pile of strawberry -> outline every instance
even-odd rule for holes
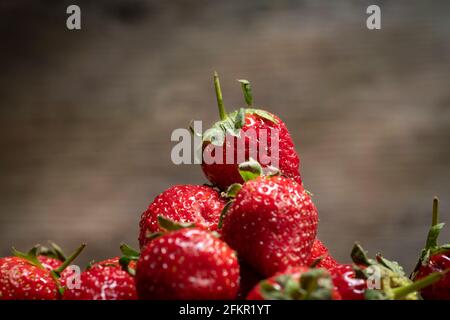
[[[450,244],[438,246],[437,237],[444,224],[438,222],[438,200],[434,199],[432,227],[418,263],[412,274],[408,277],[399,264],[378,255],[372,260],[358,243],[351,250],[352,264],[342,264],[337,262],[317,237],[318,213],[309,192],[304,189],[299,169],[300,161],[287,127],[275,114],[252,107],[253,101],[249,81],[240,80],[247,106],[229,114],[224,109],[218,76],[214,74],[215,86],[221,119],[202,135],[203,152],[222,153],[224,159],[237,157],[237,153],[227,155],[227,146],[243,142],[245,161],[238,164],[203,163],[202,168],[211,185],[176,185],[159,194],[141,216],[139,237],[140,251],[121,244],[121,256],[91,264],[76,278],[76,270],[66,269],[83,249],[84,244],[67,259],[59,247],[51,242],[50,248],[36,246],[26,254],[14,250],[13,256],[0,259],[0,299],[59,299],[82,300],[149,299],[249,299],[323,300],[404,299],[450,299]],[[261,142],[243,134],[251,129],[257,132],[277,132],[279,141],[278,168],[260,165],[259,154],[252,158],[251,145],[256,146]]]

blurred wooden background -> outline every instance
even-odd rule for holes
[[[0,235],[0,255],[7,255],[12,244],[23,250],[35,243],[52,239],[70,250],[83,240],[89,243],[81,262],[115,256],[122,241],[136,245],[139,215],[158,193],[173,184],[205,182],[198,166],[174,166],[170,160],[170,134],[175,128],[186,127],[191,119],[203,119],[207,125],[217,118],[211,75],[214,69],[220,72],[226,105],[230,107],[243,105],[237,78],[246,78],[252,82],[256,103],[279,115],[287,123],[300,154],[305,185],[312,192],[320,215],[319,235],[337,258],[347,261],[353,241],[358,240],[373,254],[380,251],[411,268],[425,239],[430,220],[431,200],[434,194],[441,196],[441,217],[450,224],[450,26],[448,1],[382,1],[382,31],[368,31],[365,26],[365,8],[376,1],[170,1],[118,0],[76,1],[82,8],[82,31],[68,31],[65,27],[67,1],[45,1],[5,0],[0,3]],[[449,225],[441,240],[450,240]]]

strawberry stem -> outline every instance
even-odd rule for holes
[[[86,246],[86,244],[82,244],[79,248],[66,259],[61,266],[56,269],[53,270],[52,273],[55,273],[57,277],[60,277],[61,273],[75,260],[84,249]]]
[[[450,271],[450,269],[445,270],[447,271],[441,272],[436,272],[429,275],[421,279],[416,281],[409,285],[398,288],[393,289],[392,291],[394,295],[394,299],[398,299],[402,298],[411,293],[417,291],[434,283],[438,281],[444,277],[446,273]]]
[[[253,99],[251,87],[249,81],[244,79],[241,79],[237,81],[241,83],[241,87],[244,95],[244,98],[248,107],[251,107],[253,103]]]
[[[214,83],[217,101],[218,106],[219,110],[220,120],[225,120],[227,117],[226,111],[224,106],[222,94],[218,73],[215,70],[214,75]]]
[[[432,220],[432,226],[434,226],[438,224],[439,220],[439,201],[438,197],[434,197],[433,202]]]

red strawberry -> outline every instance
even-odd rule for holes
[[[284,272],[278,273],[270,278],[259,283],[250,293],[247,298],[249,300],[342,300],[339,292],[335,289],[330,275],[327,270],[320,268],[297,267],[288,270]]]
[[[63,297],[64,300],[136,300],[137,298],[135,285],[133,276],[127,271],[122,269],[122,267],[119,263],[119,258],[116,257],[93,264],[85,271],[80,276],[80,288],[66,288]],[[130,268],[134,268],[132,264]]]
[[[176,299],[188,300],[215,299],[235,299],[239,286],[239,267],[236,255],[226,244],[207,231],[191,228],[185,228],[164,234],[152,240],[142,251],[137,264],[136,275],[136,285],[139,299],[161,300]]]
[[[247,180],[241,188],[237,185],[232,186],[227,195],[235,197],[223,221],[223,239],[245,260],[254,268],[267,278],[277,272],[284,271],[287,267],[304,265],[308,263],[312,245],[316,236],[318,220],[317,210],[312,201],[301,185],[290,179],[278,176],[259,176],[261,169],[256,161],[240,164],[241,174]]]
[[[238,111],[227,114],[223,104],[221,90],[217,73],[215,73],[214,79],[219,110],[221,120],[214,124],[212,128],[206,131],[203,136],[203,155],[208,154],[214,159],[219,156],[219,161],[208,161],[203,156],[202,168],[208,180],[223,190],[234,183],[243,183],[238,168],[239,163],[246,161],[252,156],[265,167],[270,164],[268,160],[272,158],[274,162],[278,162],[277,166],[283,175],[293,179],[301,184],[301,179],[299,171],[300,161],[293,142],[286,126],[278,117],[267,111],[252,108],[252,98],[249,81],[239,80],[241,82],[248,108],[242,108]],[[240,150],[243,156],[238,156],[238,148],[239,144],[246,150]],[[278,150],[275,150],[276,145],[272,143],[272,138],[278,140]]]
[[[434,198],[433,203],[433,213],[432,226],[429,231],[425,247],[422,251],[422,253],[416,268],[413,273],[412,278],[417,280],[425,277],[434,272],[448,272],[450,269],[450,244],[438,245],[437,241],[440,232],[444,226],[444,223],[438,223],[438,204],[439,206],[438,198]],[[421,294],[424,299],[431,300],[450,300],[450,273],[447,273],[441,280],[421,290]]]
[[[185,185],[178,185],[170,188],[158,195],[148,208],[142,215],[140,223],[140,230],[139,241],[141,249],[148,241],[147,235],[156,232],[161,231],[158,224],[158,216],[160,215],[174,221],[181,223],[195,223],[196,227],[212,231],[216,230],[220,215],[225,203],[217,191],[207,186]]]
[[[356,278],[355,271],[351,264],[341,264],[334,267],[330,269],[334,285],[344,300],[364,300],[364,294],[367,287],[365,279]]]
[[[0,259],[0,300],[55,300],[59,298],[58,286],[55,280],[48,271],[43,268],[33,265],[23,258],[15,257],[6,257]]]
[[[84,249],[85,245],[82,245],[78,250],[63,262],[61,263],[56,259],[39,255],[39,246],[35,247],[27,253],[22,253],[13,249],[15,256],[2,258],[0,260],[0,300],[55,300],[60,298],[62,287],[60,278],[65,269],[79,254]]]
[[[428,258],[427,264],[420,267],[415,277],[416,280],[422,279],[432,273],[437,272],[447,271],[445,277],[439,281],[421,290],[421,296],[426,300],[450,300],[450,273],[447,272],[450,268],[450,251],[448,251],[444,254],[435,254]]]
[[[324,244],[318,239],[315,239],[312,246],[311,251],[310,257],[308,265],[315,263],[315,261],[320,261],[314,266],[317,268],[324,268],[328,270],[332,269],[338,265],[337,261],[330,255],[328,250]]]
[[[355,244],[351,254],[354,265],[340,265],[330,270],[334,284],[344,300],[418,300],[419,296],[417,292],[421,289],[435,282],[444,277],[444,273],[433,273],[418,281],[414,282],[407,278],[401,266],[396,262],[388,260],[378,254],[375,260],[368,257],[366,253],[359,244]]]

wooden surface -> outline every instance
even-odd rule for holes
[[[170,134],[175,128],[186,127],[191,119],[204,120],[206,126],[217,118],[211,77],[214,69],[220,72],[225,102],[229,109],[243,104],[237,78],[251,79],[256,103],[280,116],[287,123],[302,161],[301,171],[307,188],[313,192],[320,217],[319,235],[337,258],[347,261],[353,241],[358,240],[373,254],[380,251],[411,268],[424,241],[430,220],[431,201],[434,194],[441,196],[441,215],[450,225],[450,26],[448,1],[436,1],[433,6],[423,1],[388,1],[382,8],[382,31],[370,31],[365,28],[365,12],[368,2],[283,1],[276,5],[266,1],[231,1],[213,5],[209,2],[171,1],[171,5],[153,1],[98,1],[96,5],[82,1],[83,31],[70,32],[65,29],[65,8],[53,2],[41,1],[32,5],[25,1],[7,1],[0,6],[2,40],[0,58],[0,255],[7,255],[12,244],[23,250],[35,243],[51,239],[70,249],[84,241],[89,244],[81,262],[117,255],[121,240],[136,246],[139,215],[157,194],[173,184],[205,182],[199,166],[174,166],[170,160]],[[449,225],[441,241],[450,240]]]

